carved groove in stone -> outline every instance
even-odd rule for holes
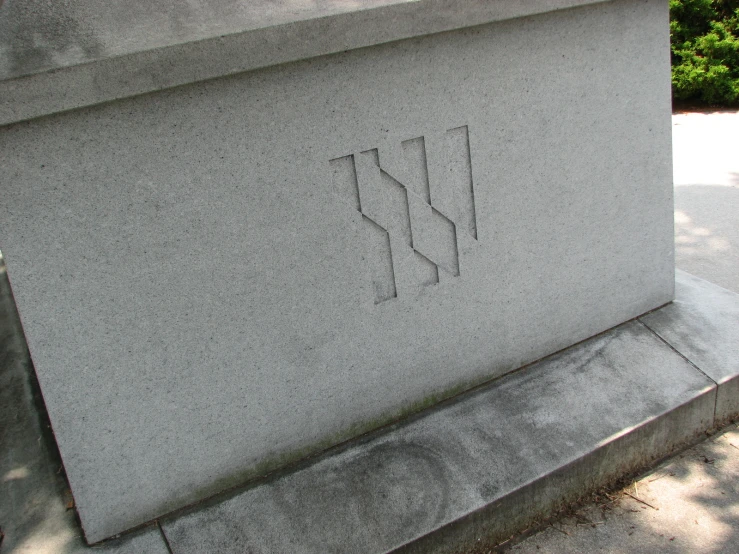
[[[420,286],[431,286],[439,283],[439,273],[438,266],[414,249],[413,253],[415,274],[416,280]]]
[[[378,304],[397,296],[389,235],[387,231],[366,216],[362,216],[362,231],[365,243],[365,255],[367,259],[370,279],[374,294],[374,303]]]
[[[476,215],[471,167],[471,156],[469,144],[468,126],[463,126],[446,131],[446,139],[449,186],[453,189],[456,205],[455,221],[460,228],[468,232],[473,238],[477,239]]]
[[[413,247],[412,235],[407,192],[406,188],[399,182],[387,173],[380,169],[381,180],[385,194],[386,204],[386,213],[388,217],[388,231],[401,238],[409,246]]]
[[[332,171],[332,175],[334,190],[344,199],[354,206],[356,210],[361,212],[361,206],[354,158],[354,154],[330,160],[329,163]]]
[[[420,196],[427,204],[431,204],[428,170],[424,137],[417,138],[403,141],[401,146],[409,175],[407,186],[414,192]]]
[[[431,213],[432,215],[431,220],[433,227],[433,233],[436,240],[435,257],[435,263],[451,275],[455,277],[460,276],[456,226],[454,223],[440,212],[432,207]]]
[[[398,168],[399,175],[393,175],[382,165],[378,149],[373,149],[329,160],[336,192],[362,214],[362,232],[365,244],[365,257],[376,304],[397,297],[398,285],[396,281],[395,265],[399,263],[410,264],[409,270],[403,270],[403,282],[411,281],[414,286],[423,287],[439,284],[439,267],[454,278],[460,275],[458,232],[464,231],[476,240],[478,236],[468,126],[461,126],[446,131],[444,135],[444,171],[439,185],[450,193],[443,212],[431,203],[428,163],[424,136],[402,141],[397,157],[394,151],[389,152],[403,167]],[[390,238],[411,247],[406,255],[401,252],[404,247],[399,242],[395,243],[399,250],[394,261]]]

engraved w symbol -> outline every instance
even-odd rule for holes
[[[439,282],[439,268],[454,277],[460,275],[458,232],[464,232],[477,240],[477,229],[468,132],[466,125],[440,135],[430,150],[433,155],[431,164],[427,162],[425,138],[419,137],[402,142],[400,152],[383,152],[382,166],[378,148],[330,160],[335,190],[362,214],[362,231],[365,238],[365,258],[368,262],[376,304],[397,297],[400,290],[433,285]]]

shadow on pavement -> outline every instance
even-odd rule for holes
[[[544,552],[552,554],[604,552],[633,553],[651,552],[678,553],[694,552],[736,554],[739,543],[739,426],[733,424],[708,440],[677,455],[619,491],[598,493],[587,503],[572,509],[563,516],[546,524],[538,532],[514,539],[511,543],[486,551],[525,554]]]
[[[739,293],[739,187],[714,185],[684,185],[675,187],[675,232],[676,266],[690,273],[730,290]],[[739,174],[732,175],[739,185]]]

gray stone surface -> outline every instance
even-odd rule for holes
[[[175,554],[207,552],[299,553],[356,552],[386,552],[405,544],[408,552],[456,551],[471,538],[457,528],[447,535],[442,528],[488,507],[488,530],[477,521],[471,536],[505,535],[508,525],[516,525],[555,506],[570,493],[580,494],[628,469],[666,453],[679,444],[693,439],[712,424],[715,386],[639,322],[630,322],[513,374],[411,422],[321,460],[308,467],[246,491],[212,507],[163,522],[163,529]],[[420,545],[408,545],[423,536]]]
[[[395,43],[282,66],[0,128],[1,243],[39,379],[87,537],[95,541],[232,486],[252,476],[348,438],[461,389],[517,368],[670,301],[673,293],[672,198],[670,182],[670,102],[667,7],[662,1],[621,0]]]
[[[672,304],[639,319],[648,326],[718,384],[716,419],[722,422],[739,415],[739,295],[679,270],[676,275],[676,299]]]
[[[602,1],[598,0],[537,0],[528,2],[472,0],[361,0],[207,0],[132,0],[123,4],[93,0],[62,2],[51,0],[8,0],[0,10],[0,125],[47,114],[259,68],[377,44]]]
[[[678,455],[659,467],[642,476],[623,490],[580,507],[568,516],[550,525],[537,534],[507,548],[498,548],[495,552],[566,554],[589,554],[595,552],[616,552],[625,554],[707,552],[718,554],[736,554],[739,542],[739,430],[735,424],[724,432]],[[629,494],[645,501],[649,506],[636,500]]]
[[[0,528],[4,534],[0,542],[0,551],[4,554],[83,554],[91,551],[106,554],[167,554],[167,548],[158,528],[150,527],[121,539],[109,541],[91,550],[85,543],[73,510],[67,507],[72,498],[66,482],[52,433],[48,425],[19,320],[6,275],[4,262],[0,254]]]

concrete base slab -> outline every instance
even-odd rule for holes
[[[456,399],[432,411],[323,456],[315,462],[232,495],[223,501],[164,520],[163,528],[174,553],[211,552],[458,552],[482,540],[488,543],[504,539],[561,506],[696,439],[730,413],[736,397],[732,370],[739,358],[733,350],[737,296],[688,274],[677,272],[677,302],[642,318],[622,325]]]
[[[739,425],[730,425],[726,430],[673,457],[664,464],[645,474],[624,489],[581,506],[558,521],[551,521],[547,527],[517,543],[507,543],[502,551],[511,554],[588,554],[600,552],[680,554],[699,552],[718,554],[736,554],[739,541],[739,464]],[[491,546],[480,552],[490,553]]]
[[[172,552],[437,552],[463,551],[482,538],[484,544],[506,538],[538,518],[600,485],[692,441],[724,417],[736,401],[736,316],[739,297],[683,272],[677,272],[677,301],[659,310],[582,343],[405,422],[356,441],[289,472],[177,514],[161,522]],[[79,553],[87,550],[72,510],[67,510],[68,493],[50,431],[38,411],[38,392],[33,385],[30,362],[5,275],[0,280],[0,353],[2,384],[0,401],[0,519],[5,535],[1,551]],[[167,552],[167,546],[155,525],[96,547],[104,553]]]
[[[387,552],[402,547],[409,551],[452,551],[475,537],[510,534],[514,527],[553,508],[565,497],[577,495],[696,438],[712,424],[716,386],[639,322],[631,322],[522,370],[428,414],[272,482],[252,488],[220,504],[166,522],[163,527],[175,552]]]
[[[699,369],[718,384],[716,412],[717,422],[725,422],[739,415],[739,295],[678,270],[676,281],[677,300],[670,305],[642,317],[641,321],[688,359]]]

